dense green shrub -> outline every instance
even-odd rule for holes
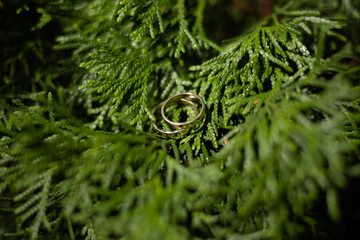
[[[304,239],[336,239],[349,237],[355,231],[360,219],[358,184],[360,173],[359,150],[360,138],[359,125],[360,121],[359,54],[360,5],[357,1],[345,0],[298,1],[244,0],[223,1],[217,0],[52,0],[0,1],[0,185],[0,239]],[[206,117],[201,125],[180,139],[160,139],[151,127],[152,107],[178,92],[198,93],[206,101]],[[182,108],[170,112],[176,120],[181,114]]]

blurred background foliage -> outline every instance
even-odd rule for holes
[[[360,156],[359,107],[360,2],[348,0],[293,1],[277,0],[176,0],[123,0],[29,0],[0,0],[0,201],[0,239],[330,239],[349,238],[356,234],[360,218],[359,199]],[[150,126],[151,110],[156,104],[174,94],[186,91],[197,93],[204,98],[207,106],[206,118],[200,128],[177,140],[159,138]],[[181,110],[173,111],[173,118],[179,117]]]

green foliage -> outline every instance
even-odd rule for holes
[[[150,114],[148,102],[148,98],[160,97],[163,98],[176,91],[184,91],[186,86],[191,84],[184,75],[184,59],[176,60],[188,46],[195,50],[213,47],[219,49],[216,45],[205,37],[201,22],[206,1],[199,1],[190,19],[185,18],[186,14],[185,1],[178,1],[175,7],[172,1],[157,1],[146,3],[142,6],[134,1],[125,1],[118,3],[117,1],[108,0],[90,2],[90,12],[88,5],[81,5],[79,13],[84,18],[77,18],[73,28],[69,30],[71,34],[59,37],[57,49],[76,48],[74,55],[85,54],[80,66],[88,70],[89,75],[85,77],[83,87],[90,97],[89,113],[97,115],[96,120],[92,123],[92,127],[104,127],[106,119],[111,119],[111,122],[126,121],[132,125],[137,124],[137,129],[142,129]],[[96,18],[100,20],[89,24],[83,20]],[[191,30],[189,24],[190,20],[195,22]],[[155,20],[159,25],[159,29],[154,29]],[[134,24],[140,20],[139,26]],[[95,108],[91,105],[101,105]],[[101,9],[101,11],[94,11],[94,9]],[[164,34],[165,30],[168,34]]]
[[[305,73],[312,69],[315,63],[316,59],[310,55],[310,51],[302,42],[299,38],[303,38],[312,31],[308,24],[311,24],[315,31],[319,24],[327,24],[329,29],[324,30],[325,34],[330,32],[332,28],[341,28],[338,22],[319,17],[320,12],[312,11],[289,11],[281,10],[262,23],[251,32],[241,37],[233,43],[223,52],[218,56],[207,61],[200,66],[192,66],[191,70],[199,72],[199,76],[194,84],[199,89],[200,95],[204,96],[207,100],[207,106],[211,111],[211,119],[212,129],[222,127],[227,128],[238,124],[238,122],[233,123],[230,119],[235,115],[245,117],[254,106],[254,102],[261,101],[268,94],[287,86],[305,76]],[[281,23],[276,19],[282,17]],[[218,135],[216,131],[214,135]],[[269,26],[270,23],[274,24]]]
[[[25,5],[17,1],[0,8],[0,19],[9,22],[21,19],[29,24],[1,27],[0,43],[6,46],[1,50],[0,73],[2,83],[0,106],[0,239],[299,239],[303,238],[336,239],[350,237],[359,221],[357,201],[360,196],[350,197],[344,193],[356,191],[356,182],[360,175],[360,132],[359,43],[356,39],[360,19],[357,3],[345,0],[317,1],[303,0],[289,3],[278,1],[273,13],[237,36],[218,45],[207,37],[210,31],[219,32],[230,20],[216,19],[220,25],[205,27],[214,12],[232,8],[246,17],[240,1],[170,0],[136,1],[99,0],[85,1],[58,0],[50,1],[34,0]],[[160,139],[151,127],[152,107],[173,94],[187,91],[198,93],[206,101],[206,117],[199,128],[193,129],[182,140]],[[186,108],[168,112],[176,120]],[[235,15],[230,15],[237,24]]]

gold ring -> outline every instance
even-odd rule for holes
[[[189,128],[201,120],[204,115],[205,111],[205,104],[202,98],[199,96],[195,94],[191,93],[179,93],[167,99],[167,100],[162,103],[161,108],[161,115],[165,122],[174,127],[177,128],[185,126]],[[201,109],[193,119],[189,121],[183,122],[174,122],[170,120],[166,117],[165,112],[166,107],[167,107],[176,103],[180,101],[186,101],[186,100],[191,102],[194,104],[191,100],[193,100],[193,99],[198,101],[201,105]]]
[[[168,130],[164,130],[159,128],[154,121],[151,120],[151,123],[153,127],[161,136],[171,138],[176,138],[185,134],[191,129],[189,128],[182,128],[178,126],[172,126],[178,129],[172,131]],[[191,101],[187,99],[178,98],[180,99],[177,99],[181,101],[179,102],[186,105],[189,105],[194,111],[196,115],[199,115],[199,111],[197,105]],[[159,104],[153,109],[152,113],[155,117],[156,116],[162,106],[163,106],[164,102],[162,102]]]

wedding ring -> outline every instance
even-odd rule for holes
[[[162,136],[170,138],[170,137],[175,138],[182,135],[186,133],[191,129],[189,128],[182,128],[178,126],[172,126],[178,129],[172,131],[168,130],[160,129],[153,120],[151,123],[154,129]],[[194,111],[197,117],[198,114],[199,116],[199,111],[197,105],[191,101],[185,98],[180,98],[177,100],[181,101],[179,103],[187,105],[191,107]],[[159,104],[153,109],[152,114],[155,116],[160,115],[158,114],[161,109],[162,105],[163,107],[164,102],[162,102]]]
[[[197,123],[204,116],[205,110],[205,104],[202,98],[199,96],[195,94],[191,93],[179,93],[167,99],[167,100],[162,103],[161,108],[161,115],[165,122],[172,126],[177,128],[180,127],[186,126],[188,128]],[[195,117],[191,120],[184,122],[175,122],[168,119],[165,114],[165,109],[171,105],[184,101],[189,100],[187,101],[193,100],[193,99],[198,101],[201,105],[201,109]]]

